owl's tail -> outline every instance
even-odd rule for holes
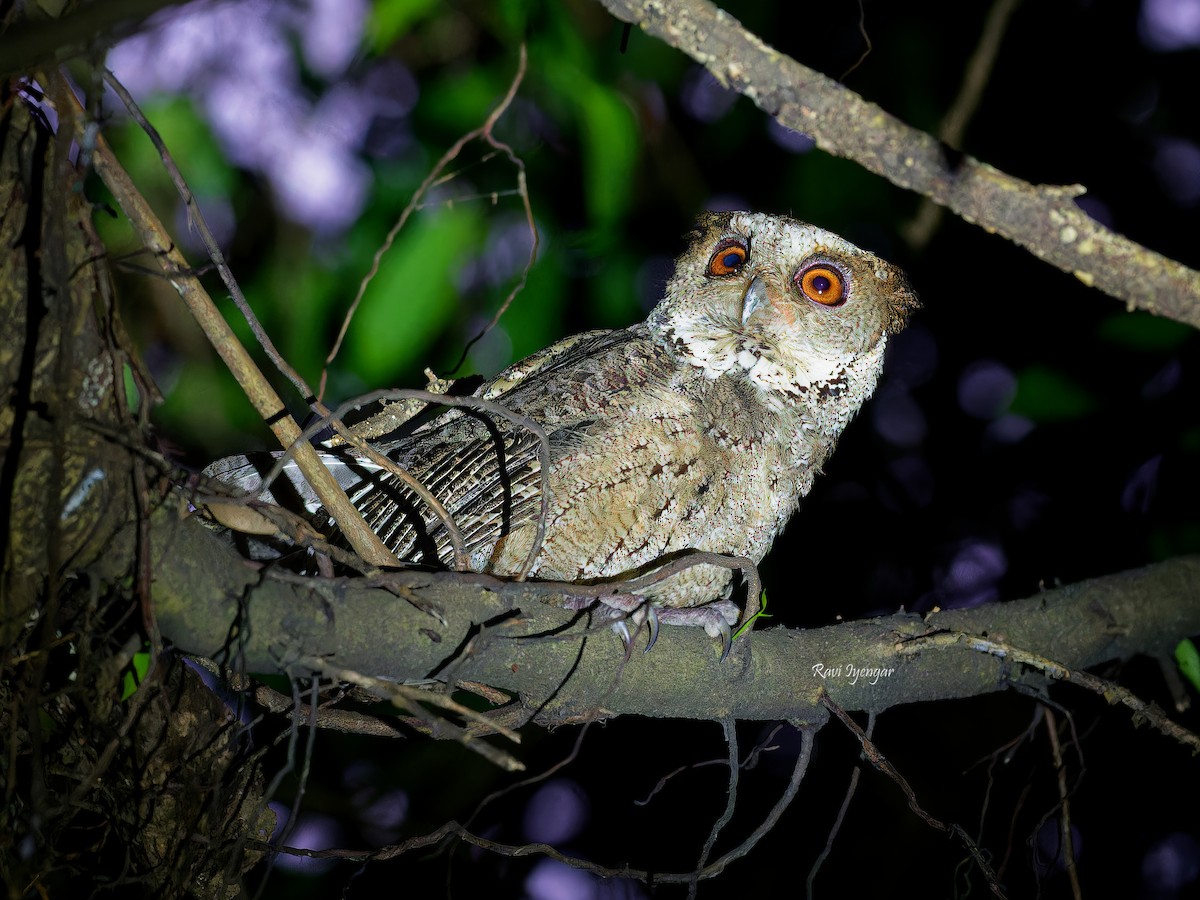
[[[203,470],[203,475],[235,490],[238,495],[251,496],[260,501],[281,506],[294,512],[312,515],[321,510],[322,505],[314,490],[304,477],[294,460],[288,459],[276,473],[279,459],[284,455],[281,451],[264,452],[229,457],[216,461]],[[374,474],[380,471],[380,467],[346,453],[322,451],[317,455],[345,492],[354,500],[356,489],[368,483]],[[263,483],[275,472],[268,485]]]

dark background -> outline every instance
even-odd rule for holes
[[[684,56],[635,30],[621,53],[622,28],[597,3],[393,3],[371,7],[355,51],[337,66],[315,62],[311,35],[354,24],[353,3],[314,23],[324,5],[226,4],[214,56],[179,62],[204,46],[169,38],[196,9],[186,6],[137,39],[160,60],[114,67],[148,109],[216,222],[246,294],[287,357],[313,382],[373,251],[435,159],[503,96],[525,36],[530,72],[496,133],[523,157],[543,248],[526,290],[458,373],[490,372],[570,332],[640,320],[656,299],[692,218],[702,208],[743,208],[789,214],[837,232],[905,267],[925,307],[892,344],[884,378],[762,569],[774,625],[817,626],[874,613],[1001,601],[1200,549],[1200,423],[1196,418],[1200,340],[1190,328],[1134,312],[996,237],[947,214],[924,247],[903,239],[921,199],[781,131],[747,100],[725,92]],[[1187,28],[1188,2],[1055,2],[1018,6],[960,150],[1034,183],[1086,185],[1085,210],[1105,224],[1192,267],[1200,266],[1200,27]],[[330,400],[380,386],[420,386],[424,366],[446,375],[512,286],[529,246],[516,198],[510,166],[473,146],[408,226],[366,299],[328,381]],[[624,719],[588,730],[577,757],[547,786],[521,787],[488,806],[471,827],[508,844],[542,839],[601,864],[687,872],[726,801],[724,763],[677,773],[646,807],[634,806],[675,769],[727,757],[719,725]],[[1013,896],[1070,896],[1054,839],[1058,786],[1036,700],[1012,694],[894,710],[879,718],[875,738],[933,817],[961,824],[983,847]],[[1185,750],[1079,689],[1060,685],[1051,695],[1081,743],[1064,750],[1085,896],[1200,897],[1197,765]],[[725,7],[780,51],[835,78],[913,126],[935,133],[980,39],[989,6],[912,3],[743,4]],[[482,796],[514,781],[455,745],[320,737],[294,844],[373,847],[469,817]],[[132,271],[123,276],[127,318],[168,397],[157,418],[162,435],[190,465],[270,442],[234,385],[180,314],[170,288]],[[960,844],[920,822],[893,783],[868,768],[817,889],[818,894],[947,896],[987,890]],[[484,895],[497,897],[650,896],[644,887],[563,872],[536,856],[513,860],[463,847],[381,863],[273,873],[265,896]],[[824,843],[858,754],[855,741],[834,725],[824,730],[798,800],[756,849],[700,894],[796,896]],[[784,788],[799,741],[787,725],[742,780],[737,813],[717,844],[716,856],[751,832]],[[169,218],[172,195],[141,137],[118,122],[118,151]],[[566,758],[580,733],[529,729],[519,754],[534,774]],[[1157,661],[1141,659],[1102,672],[1170,710],[1173,701]],[[306,131],[271,137],[272,116],[258,112],[241,132],[213,115],[255,102],[269,111],[306,109]],[[276,165],[301,162],[335,132],[342,156],[290,182],[309,203],[299,215]],[[359,173],[362,205],[332,190],[327,211],[316,202],[327,170]],[[253,69],[238,46],[256,34],[279,58]],[[773,727],[747,722],[738,729],[744,756]],[[104,226],[119,249],[120,223]],[[1175,716],[1195,730],[1195,711]]]

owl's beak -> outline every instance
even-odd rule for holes
[[[765,282],[760,276],[756,276],[752,280],[743,297],[742,325],[746,326],[754,312],[770,303]]]

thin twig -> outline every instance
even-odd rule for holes
[[[993,788],[996,780],[994,772],[997,762],[1002,759],[1005,765],[1011,762],[1013,754],[1020,745],[1030,740],[1040,725],[1044,713],[1045,705],[1040,703],[1034,707],[1034,713],[1029,724],[1023,732],[986,756],[967,767],[964,771],[964,775],[978,765],[987,762],[987,772],[986,787],[981,805],[979,821],[976,837],[977,842],[982,841]]]
[[[496,733],[515,743],[520,743],[521,739],[518,733],[490,719],[485,715],[462,705],[442,694],[422,690],[333,665],[326,660],[312,659],[301,662],[318,668],[334,679],[355,684],[408,710],[419,719],[429,724],[430,736],[453,739],[507,771],[521,771],[525,765],[510,755],[478,739],[472,734],[445,719],[431,720],[420,705],[429,704],[460,716],[466,720],[484,726],[488,733]]]
[[[1071,832],[1070,815],[1070,792],[1067,782],[1066,770],[1062,756],[1057,730],[1057,722],[1053,710],[1046,706],[1045,711],[1046,728],[1052,752],[1052,757],[1057,779],[1061,808],[1059,820],[1062,839],[1062,853],[1075,900],[1082,900],[1082,894],[1076,865],[1074,843]]]
[[[361,281],[355,297],[346,313],[333,346],[327,356],[320,383],[320,396],[323,396],[329,366],[338,355],[351,321],[365,294],[367,288],[378,272],[384,255],[390,250],[399,234],[425,195],[441,176],[446,166],[456,158],[467,144],[482,137],[493,147],[505,153],[518,170],[518,188],[533,237],[530,259],[519,282],[510,293],[496,316],[497,320],[526,282],[529,269],[536,257],[538,240],[527,189],[524,164],[507,145],[494,138],[492,130],[499,119],[509,108],[525,75],[527,63],[527,51],[523,42],[520,48],[517,70],[506,94],[479,127],[463,135],[446,150],[419,186],[375,253],[371,267]]]
[[[286,776],[296,770],[295,753],[299,738],[300,724],[294,721],[287,732],[288,746],[285,757],[285,765],[276,772],[263,794],[264,803],[276,795]],[[298,823],[299,809],[299,796],[293,800],[289,816],[278,837],[270,843],[278,845],[284,845]],[[276,857],[272,854],[268,859],[266,869],[253,896],[254,900],[260,900],[275,864]],[[297,680],[291,679],[292,707],[297,710],[302,706]],[[310,728],[306,745],[310,755],[315,734],[315,728]],[[311,676],[314,694],[319,680],[317,674]],[[269,844],[264,849],[277,849]],[[316,706],[314,701],[310,706],[314,711]]]
[[[797,795],[811,758],[815,732],[819,726],[805,724],[797,726],[801,736],[801,747],[787,787],[764,820],[746,840],[713,863],[706,866],[698,873],[701,877],[708,878],[721,874],[729,864],[747,855],[760,840],[774,828],[780,818]],[[659,876],[655,880],[668,881],[676,878]]]
[[[851,66],[843,72],[838,81],[845,81],[848,75],[858,68],[871,52],[873,48],[871,40],[865,25],[865,8],[863,0],[858,0],[859,19],[858,20],[858,30],[864,41],[865,47],[861,54]]]
[[[920,646],[964,644],[974,651],[1009,660],[1035,669],[1052,679],[1073,682],[1102,697],[1110,704],[1121,703],[1133,711],[1135,722],[1145,719],[1158,731],[1188,747],[1195,753],[1200,753],[1200,736],[1170,720],[1156,704],[1146,702],[1122,686],[1079,669],[1072,669],[1062,664],[1006,643],[960,632],[940,632],[904,641],[897,646],[897,652],[907,655],[920,652]]]
[[[862,766],[856,764],[854,768],[841,805],[830,830],[824,847],[811,868],[806,880],[806,896],[811,900],[814,896],[814,886],[815,880],[822,866],[831,853],[834,843],[844,821],[851,802],[856,792],[862,772]],[[869,739],[873,739],[873,733],[877,718],[876,713],[872,711],[868,715],[868,722],[864,733]]]
[[[386,860],[393,859],[415,850],[438,845],[451,836],[499,855],[517,858],[537,854],[605,878],[620,877],[635,879],[647,884],[686,884],[697,878],[707,879],[720,875],[730,863],[745,856],[776,824],[797,794],[811,758],[814,726],[801,726],[802,744],[789,784],[762,824],[742,844],[699,872],[675,873],[652,872],[627,866],[609,867],[567,855],[546,843],[532,843],[520,845],[505,844],[475,835],[455,821],[446,822],[434,831],[379,850],[361,851],[342,849],[318,850],[278,847],[261,842],[251,842],[249,846],[254,849],[265,849],[300,857],[357,861]]]
[[[963,843],[988,882],[991,893],[1000,898],[1006,897],[998,878],[974,840],[959,825],[952,823],[948,825],[928,814],[920,805],[912,788],[903,776],[850,716],[823,691],[820,699],[823,706],[834,714],[859,741],[865,756],[877,770],[884,773],[896,783],[905,795],[910,809],[929,826],[954,835]]]
[[[707,863],[710,854],[720,833],[732,818],[736,806],[737,792],[740,770],[738,739],[736,733],[736,721],[731,718],[724,718],[721,723],[728,749],[728,756],[729,775],[726,806],[722,814],[714,823],[706,840],[697,865],[698,871],[702,871]],[[699,877],[688,884],[688,900],[694,900],[698,886]]]

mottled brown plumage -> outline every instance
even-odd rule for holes
[[[900,270],[827,232],[785,217],[745,213],[703,215],[660,303],[643,324],[571,336],[501,372],[476,392],[542,424],[551,445],[550,502],[544,542],[530,573],[533,577],[577,581],[612,577],[642,569],[665,555],[694,548],[761,560],[804,496],[841,432],[876,385],[887,337],[901,329],[917,301]],[[473,570],[507,576],[519,573],[531,548],[541,504],[538,441],[529,431],[491,414],[455,408],[402,437],[377,443],[379,449],[427,486],[452,514],[464,537]],[[343,449],[322,455],[369,524],[402,560],[448,565],[453,557],[446,528],[398,479]],[[725,633],[737,618],[731,604],[711,604],[728,596],[731,571],[701,564],[654,586],[645,595],[661,620],[703,624],[712,634]],[[215,464],[209,474],[257,491],[257,468],[241,456]],[[310,512],[319,514],[316,500],[296,471],[287,471]]]

